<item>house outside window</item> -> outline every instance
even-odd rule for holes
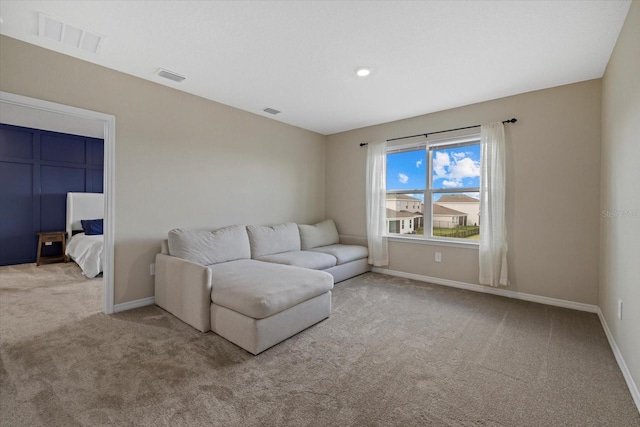
[[[479,133],[468,136],[430,141],[422,140],[418,142],[399,145],[389,144],[387,152],[387,227],[389,235],[409,234],[413,237],[439,240],[470,241],[479,240],[479,219],[480,141]],[[398,228],[390,224],[399,218],[408,219],[409,226],[405,228],[403,222]]]

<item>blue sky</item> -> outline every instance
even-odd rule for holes
[[[462,147],[433,150],[433,180],[435,189],[470,187],[479,187],[480,161],[480,145],[471,145]],[[422,189],[426,188],[426,179],[427,157],[425,149],[391,154],[387,155],[387,190]]]

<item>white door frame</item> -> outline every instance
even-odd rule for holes
[[[0,91],[0,103],[13,105],[66,115],[77,118],[101,121],[104,125],[104,144],[103,191],[105,195],[103,271],[103,313],[108,314],[114,313],[114,268],[115,188],[115,116],[93,111],[56,103]]]

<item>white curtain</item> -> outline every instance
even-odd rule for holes
[[[504,125],[500,122],[481,125],[481,159],[480,194],[480,235],[479,258],[479,283],[487,285],[496,286],[508,284],[507,269],[507,243],[505,213],[505,146]]]
[[[386,229],[386,164],[387,146],[386,141],[368,143],[367,152],[366,179],[366,219],[368,243],[369,257],[368,262],[374,266],[383,266],[388,265],[388,255],[387,238],[385,237]]]

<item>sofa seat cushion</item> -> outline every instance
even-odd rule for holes
[[[289,252],[258,257],[256,260],[274,263],[289,265],[316,270],[323,270],[334,266],[337,264],[337,260],[335,256],[326,253],[306,251],[295,251],[293,252]]]
[[[252,260],[238,260],[209,266],[212,272],[212,285],[211,300],[216,304],[235,311],[255,319],[266,318],[333,289],[333,278],[329,273],[285,265]]]
[[[338,265],[344,264],[353,261],[368,257],[368,250],[366,247],[358,245],[351,245],[335,244],[326,246],[318,247],[308,250],[308,252],[318,252],[333,255],[337,260]]]

